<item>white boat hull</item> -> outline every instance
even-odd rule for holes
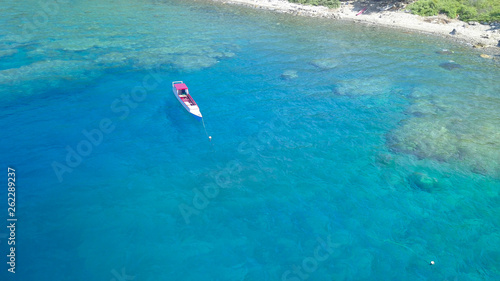
[[[202,119],[202,115],[197,104],[196,104],[192,98],[189,94],[188,89],[186,88],[184,93],[181,94],[179,90],[175,88],[175,83],[179,82],[182,83],[182,81],[175,81],[177,82],[173,82],[173,91],[174,95],[184,108],[191,114],[198,119]]]

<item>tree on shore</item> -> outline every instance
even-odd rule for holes
[[[500,22],[500,0],[415,0],[369,0],[368,2],[380,3],[381,6],[388,7],[392,6],[398,8],[403,7],[415,14],[423,16],[433,16],[441,14],[445,14],[450,18],[458,18],[464,21],[496,22]],[[339,8],[341,2],[338,0],[288,0],[289,2],[317,6],[325,6],[331,8]],[[361,0],[362,1],[353,1],[362,3],[365,1]]]
[[[424,16],[432,16],[440,14],[445,14],[450,18],[458,18],[464,21],[478,21],[491,22],[500,21],[500,0],[419,0],[408,6],[412,13]]]

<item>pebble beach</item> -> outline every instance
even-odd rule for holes
[[[385,4],[378,2],[362,1],[352,1],[342,2],[341,7],[334,9],[321,6],[315,6],[292,3],[285,0],[209,0],[216,2],[241,5],[283,13],[305,16],[329,18],[341,20],[354,21],[360,23],[410,30],[426,33],[436,34],[462,42],[472,47],[479,48],[488,48],[490,52],[497,53],[500,46],[500,25],[472,22],[464,22],[457,19],[450,19],[443,15],[430,17],[424,17],[412,14],[402,6],[397,7],[393,5]],[[362,14],[357,15],[363,8],[367,8]]]

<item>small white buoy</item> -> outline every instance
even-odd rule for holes
[[[209,138],[210,142],[212,138],[210,135]]]
[[[436,262],[432,261],[431,260],[430,265],[434,265],[435,263]]]

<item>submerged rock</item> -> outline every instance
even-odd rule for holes
[[[430,176],[425,173],[417,172],[415,172],[408,176],[408,181],[411,187],[417,189],[428,192],[430,192],[437,187],[438,181],[436,178]]]
[[[177,57],[173,64],[176,68],[180,69],[189,70],[197,70],[210,67],[214,65],[218,62],[215,58],[207,57],[209,56],[189,55],[182,55]]]
[[[90,76],[87,72],[93,68],[93,64],[87,61],[65,60],[47,60],[37,62],[17,68],[8,69],[0,71],[0,84],[11,84],[18,83],[22,81],[41,80],[51,80],[74,79],[86,77]]]
[[[437,54],[445,55],[452,54],[455,52],[453,51],[451,51],[447,49],[442,49],[444,50],[436,51]]]
[[[377,154],[375,157],[375,161],[377,165],[382,166],[387,166],[393,163],[394,161],[394,160],[391,154],[387,153],[377,153]]]
[[[446,161],[457,158],[459,153],[457,146],[457,140],[456,135],[450,132],[446,127],[444,122],[440,122],[433,116],[429,116],[422,118],[413,118],[409,120],[390,135],[388,139],[389,145],[394,151],[410,153],[415,155],[420,158],[433,158],[440,161]]]
[[[118,67],[125,66],[127,63],[127,57],[125,57],[122,53],[116,52],[112,52],[99,57],[95,60],[97,64],[112,68],[113,67]]]
[[[488,175],[488,170],[480,163],[475,163],[472,167],[472,172],[477,174],[484,175],[484,176]]]
[[[391,87],[392,83],[389,79],[382,77],[367,77],[360,79],[353,79],[345,80],[336,85],[334,90],[335,94],[343,96],[351,96],[374,95],[386,94],[391,91]]]
[[[473,47],[476,48],[483,48],[487,46],[483,43],[479,43],[481,42],[474,44]],[[500,41],[499,42],[500,44]]]
[[[284,80],[288,80],[298,78],[298,76],[297,71],[293,70],[287,70],[283,72],[280,77]]]
[[[324,59],[317,59],[310,62],[310,64],[318,68],[323,70],[327,70],[332,69],[338,66],[338,62],[337,59],[331,58],[328,58]]]
[[[408,113],[413,115],[414,116],[419,117],[423,117],[436,114],[441,110],[438,106],[434,104],[430,101],[424,98],[420,99],[416,99],[413,103],[407,110]]]
[[[19,51],[16,49],[9,49],[5,50],[0,50],[0,57],[4,57],[13,55],[17,53]]]
[[[99,38],[70,38],[72,39],[56,40],[52,42],[47,42],[44,46],[49,49],[54,49],[66,51],[82,51],[90,49],[96,47],[105,47]]]
[[[222,59],[236,55],[234,53],[224,50],[218,51],[220,50],[207,46],[200,48],[193,48],[192,46],[182,45],[174,46],[160,48],[151,48],[145,49],[139,52],[135,51],[130,51],[125,54],[135,68],[143,69],[156,68],[169,69],[169,68],[193,71],[213,66],[221,59]]]
[[[387,143],[393,152],[408,153],[416,156],[420,159],[430,158],[456,165],[467,167],[473,172],[490,176],[500,179],[500,168],[497,163],[500,158],[500,130],[500,120],[496,118],[498,110],[498,101],[493,99],[489,96],[482,96],[458,92],[451,95],[426,95],[424,91],[415,94],[417,98],[407,111],[413,116],[400,123],[400,125],[387,135]],[[476,105],[471,108],[470,103]],[[465,99],[469,103],[463,103]]]
[[[459,64],[452,61],[448,62],[439,64],[439,66],[443,68],[452,71],[450,70],[457,69],[461,68],[463,67]]]

